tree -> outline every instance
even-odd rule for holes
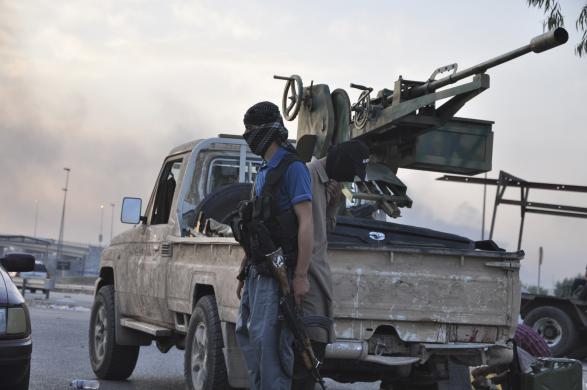
[[[526,289],[528,293],[536,295],[548,295],[548,289],[542,288],[544,287],[539,287],[535,285],[524,285],[523,283],[522,287]]]
[[[575,277],[571,277],[565,278],[556,282],[555,284],[554,291],[554,295],[558,297],[570,297],[572,293],[572,291],[571,291],[573,283],[576,278],[581,278],[581,277],[580,273]]]
[[[544,29],[550,30],[555,28],[564,26],[564,18],[561,12],[561,8],[558,0],[527,0],[529,6],[536,7],[544,10],[544,14],[548,17],[544,20],[543,25]],[[583,54],[587,54],[587,2],[583,7],[575,23],[576,30],[582,33],[582,38],[575,48],[576,53],[580,58]]]

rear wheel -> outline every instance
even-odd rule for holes
[[[124,346],[116,344],[115,329],[116,331],[115,316],[115,309],[114,286],[109,285],[101,288],[96,296],[91,313],[89,335],[89,348],[90,360],[92,368],[97,377],[101,379],[123,380],[128,378],[134,370],[138,357],[140,346]]]
[[[223,342],[218,313],[214,296],[207,295],[200,298],[191,316],[185,345],[184,370],[185,379],[188,390],[217,390],[229,388],[226,367],[222,350]]]
[[[576,345],[578,334],[573,321],[567,313],[560,309],[551,306],[537,307],[531,311],[526,315],[524,320],[525,324],[531,327],[541,335],[548,345],[554,356],[566,356],[571,352]]]

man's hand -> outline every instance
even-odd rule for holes
[[[308,279],[307,274],[295,274],[294,276],[292,285],[294,297],[296,305],[300,305],[302,302],[303,296],[308,293],[310,287]]]
[[[239,280],[237,285],[236,294],[239,300],[241,300],[242,295],[242,291],[244,284],[244,282]]]
[[[342,184],[334,180],[329,180],[326,185],[326,189],[328,196],[328,204],[333,205],[338,203],[339,202],[342,195]]]

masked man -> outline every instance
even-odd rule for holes
[[[253,153],[263,157],[265,163],[258,172],[254,188],[254,199],[247,204],[252,205],[249,213],[238,211],[242,215],[247,215],[245,223],[250,231],[250,242],[240,241],[247,255],[238,278],[237,294],[241,302],[236,328],[237,341],[243,353],[249,374],[251,390],[290,390],[293,371],[293,337],[291,331],[278,319],[280,290],[277,281],[267,269],[264,259],[275,248],[282,250],[295,300],[298,305],[309,289],[308,270],[313,244],[311,179],[307,168],[296,156],[294,147],[287,140],[288,132],[284,126],[278,107],[270,102],[261,102],[251,107],[244,115],[245,132],[243,136]]]
[[[354,140],[332,146],[325,158],[313,160],[307,164],[312,180],[312,213],[314,232],[314,242],[309,270],[310,290],[303,298],[302,306],[304,318],[333,318],[332,300],[333,298],[331,273],[327,260],[327,233],[335,229],[336,215],[342,199],[341,182],[353,182],[356,176],[364,181],[369,154],[367,146],[362,141]],[[330,326],[325,326],[323,322],[320,326],[308,326],[307,331],[317,358],[323,361],[326,345],[334,341],[334,333]],[[304,366],[300,357],[296,354],[294,370],[293,390],[314,390],[314,379]]]

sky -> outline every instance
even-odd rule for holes
[[[542,33],[543,12],[526,6],[526,0],[465,1],[347,1],[169,1],[105,0],[98,2],[0,0],[0,178],[0,234],[34,234],[35,200],[38,204],[37,236],[57,239],[65,179],[64,167],[71,167],[64,240],[97,244],[103,203],[105,244],[110,240],[111,203],[115,203],[114,235],[127,227],[118,222],[119,206],[123,196],[138,196],[147,201],[163,158],[174,145],[223,133],[242,134],[242,115],[247,108],[259,100],[280,101],[283,84],[272,79],[273,74],[299,74],[307,85],[311,81],[347,89],[353,101],[359,93],[347,87],[351,82],[372,86],[375,90],[392,87],[397,77],[425,80],[436,67],[457,62],[462,69],[528,43],[531,38]],[[488,177],[496,177],[501,169],[530,181],[587,185],[587,58],[575,57],[573,47],[580,37],[573,24],[584,1],[560,0],[570,38],[566,45],[541,54],[530,54],[489,71],[492,87],[471,101],[457,115],[494,121],[493,169]],[[400,170],[398,175],[408,186],[408,194],[415,202],[397,222],[446,231],[480,239],[483,187],[434,181],[442,174]],[[536,285],[538,247],[544,246],[542,285],[550,288],[556,280],[582,272],[587,262],[587,251],[583,246],[587,231],[587,220],[535,215],[527,215],[522,248],[527,252],[520,275],[524,283]],[[504,249],[516,249],[520,209],[504,205],[499,208],[494,238]],[[564,194],[531,190],[530,200],[587,207],[587,194]],[[491,212],[495,191],[489,187],[487,215]],[[285,123],[295,136],[296,122]],[[510,189],[510,199],[518,195]]]

